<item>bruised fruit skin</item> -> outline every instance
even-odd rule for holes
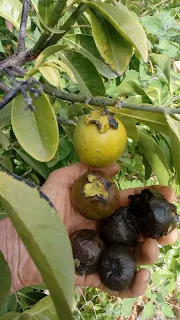
[[[107,176],[100,173],[89,172],[81,176],[74,184],[71,191],[71,201],[74,208],[78,210],[85,218],[93,220],[98,220],[103,219],[109,216],[118,208],[119,204],[119,192],[118,188],[116,184],[112,178]]]
[[[136,272],[136,258],[132,251],[128,247],[121,245],[114,245],[104,250],[101,260],[99,270],[99,275],[100,279],[105,286],[109,289],[113,291],[121,291],[130,288],[134,280]]]
[[[123,153],[127,143],[127,134],[123,124],[118,118],[115,118],[107,114],[104,114],[102,110],[95,110],[89,114],[81,117],[78,122],[76,126],[74,131],[73,138],[75,149],[80,158],[81,162],[83,162],[89,165],[96,167],[104,167],[117,161],[121,155]]]
[[[156,190],[152,189],[144,189],[141,194],[139,194],[132,196],[128,196],[131,201],[130,207],[132,211],[136,216],[139,230],[141,231],[143,235],[153,238],[159,238],[162,236],[166,235],[174,229],[176,228],[177,224],[176,217],[177,211],[176,206],[168,202],[161,193]]]
[[[101,225],[100,234],[103,240],[109,245],[115,244],[119,244],[134,245],[137,241],[138,234],[137,230],[136,219],[135,215],[131,213],[129,205],[125,207],[122,207],[118,209],[109,217],[101,222]]]
[[[96,231],[92,230],[84,229],[83,230],[79,230],[74,232],[70,235],[70,239],[72,247],[73,254],[76,274],[81,276],[86,275],[88,275],[97,272],[99,264],[100,258],[105,247],[103,242],[99,237]]]

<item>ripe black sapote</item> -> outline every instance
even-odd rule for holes
[[[136,258],[134,254],[128,247],[121,245],[114,245],[104,250],[102,255],[99,270],[99,275],[100,279],[105,286],[109,289],[113,291],[121,291],[129,288],[132,284],[134,280],[136,272]]]
[[[113,179],[101,173],[95,172],[88,172],[80,177],[74,184],[71,191],[71,198],[72,204],[85,218],[89,219],[98,220],[103,219],[109,216],[118,208],[119,204],[119,191],[117,186]]]
[[[166,235],[174,229],[176,228],[177,224],[176,217],[177,211],[176,206],[168,202],[161,193],[154,189],[144,189],[141,194],[134,195],[128,196],[131,201],[130,206],[132,213],[136,216],[138,227],[142,234],[148,237],[154,238],[158,238],[162,236]]]
[[[129,206],[125,206],[127,207],[122,207],[118,209],[109,217],[101,222],[100,234],[102,238],[108,245],[117,244],[121,244],[132,245],[136,243],[138,235],[137,227],[136,222],[136,218],[134,214],[132,214]]]
[[[76,274],[81,275],[86,275],[90,274],[95,273],[98,269],[100,258],[105,247],[104,243],[103,242],[98,235],[96,231],[92,230],[84,229],[83,230],[79,230],[74,232],[70,235],[70,239],[72,247],[73,254]]]

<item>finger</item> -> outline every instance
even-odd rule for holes
[[[118,163],[116,163],[118,162],[114,163],[104,168],[97,168],[89,166],[88,171],[93,171],[100,172],[104,174],[107,174],[109,176],[115,176],[118,172],[120,167]]]
[[[154,264],[157,260],[159,254],[159,250],[158,246],[157,241],[151,238],[146,238],[143,242],[139,243],[138,242],[134,248],[134,251],[137,258],[137,265],[143,265]]]
[[[142,268],[144,269],[140,269],[136,274],[133,284],[130,288],[119,292],[115,291],[111,291],[105,288],[103,290],[113,295],[123,298],[132,298],[137,297],[143,295],[147,288],[150,277],[150,271],[146,269]]]
[[[180,236],[177,229],[172,230],[167,236],[164,236],[158,239],[157,240],[160,245],[170,245],[177,241]]]
[[[134,188],[130,188],[125,190],[121,190],[120,193],[120,206],[127,206],[130,202],[128,198],[129,195],[135,195],[141,193],[143,189],[152,188],[152,187],[158,190],[159,191],[163,194],[167,201],[171,202],[175,200],[175,193],[170,187],[162,186],[151,186],[151,187],[147,186],[149,187]]]

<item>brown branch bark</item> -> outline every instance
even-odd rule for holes
[[[30,5],[30,0],[23,0],[23,6],[21,19],[19,35],[18,44],[17,48],[16,53],[17,54],[21,52],[25,52],[25,44],[26,32],[28,16]]]

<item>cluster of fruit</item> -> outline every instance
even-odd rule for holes
[[[129,205],[125,207],[119,207],[120,200],[118,187],[112,178],[97,172],[90,172],[81,176],[75,183],[71,192],[71,200],[74,208],[80,212],[86,219],[97,220],[96,230],[78,230],[72,233],[70,237],[75,265],[75,270],[78,275],[87,275],[98,272],[101,280],[104,285],[111,290],[116,291],[120,291],[129,288],[133,282],[136,272],[136,258],[133,252],[133,246],[137,243],[139,234],[142,234],[146,237],[158,238],[169,233],[176,227],[176,207],[165,199],[162,194],[155,189],[144,189],[141,194],[129,196]],[[122,125],[118,119],[116,127],[111,116],[105,115],[101,113],[95,114],[95,120],[93,114],[80,118],[80,125],[91,131],[91,135],[84,133],[77,140],[77,134],[79,136],[78,125],[75,130],[75,146],[78,153],[83,161],[91,165],[97,166],[97,164],[102,163],[101,157],[98,156],[103,154],[103,145],[109,143],[109,135],[108,131],[112,131],[110,136],[111,138]],[[91,155],[94,161],[90,162],[90,155],[88,147],[88,141],[92,138],[92,129],[96,133],[96,148],[91,148]],[[107,165],[117,160],[117,153],[106,154],[108,159],[105,164]],[[123,146],[118,152],[122,153],[125,147],[124,141]],[[124,137],[124,128],[122,132]],[[103,135],[107,135],[107,139]]]

